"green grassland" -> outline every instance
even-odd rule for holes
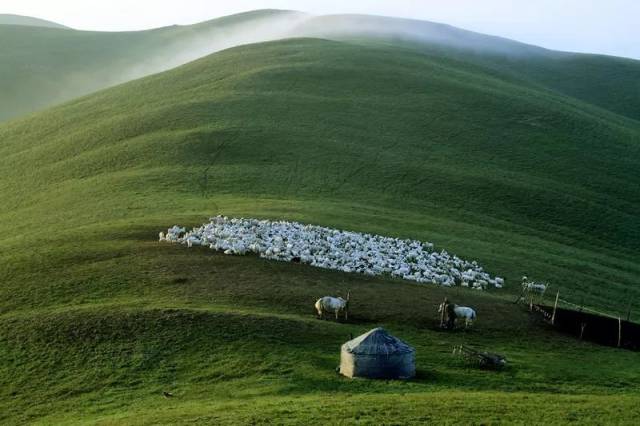
[[[636,120],[640,119],[640,63],[636,60],[600,55],[553,51],[503,38],[473,32],[442,24],[414,20],[360,15],[330,15],[310,18],[297,28],[296,34],[340,40],[362,40],[369,44],[373,39],[390,45],[409,47],[432,55],[450,58],[483,68],[485,72],[491,72],[503,79],[508,78],[517,83],[522,82],[557,92],[601,107]]]
[[[219,50],[238,45],[288,37],[318,37],[341,41],[363,41],[366,45],[374,41],[398,47],[411,48],[439,57],[444,57],[464,62],[466,67],[475,66],[500,78],[548,89],[582,100],[636,120],[640,119],[640,65],[634,60],[602,56],[556,52],[502,38],[484,35],[437,23],[384,17],[349,15],[310,16],[299,12],[282,10],[257,10],[185,26],[173,26],[145,31],[115,32],[78,31],[66,28],[47,28],[55,25],[29,17],[0,16],[0,121],[18,117],[110,86],[169,69]]]
[[[0,126],[0,414],[2,423],[305,423],[332,420],[366,424],[443,422],[460,423],[633,423],[638,414],[639,353],[595,346],[548,330],[512,302],[521,274],[549,281],[567,298],[615,313],[626,308],[626,300],[639,300],[640,123],[629,115],[504,70],[429,50],[377,41],[335,41],[305,38],[243,46],[221,52],[170,71],[130,82]],[[157,231],[175,224],[196,225],[215,213],[294,220],[431,241],[438,247],[481,262],[492,273],[507,277],[508,289],[483,293],[410,284],[386,277],[372,278],[244,257],[230,257],[204,250],[156,243]],[[418,377],[410,382],[347,380],[335,374],[341,342],[380,324],[417,347]],[[462,341],[507,354],[512,366],[502,374],[471,369],[450,355],[453,345]],[[444,296],[477,308],[479,320],[471,332],[436,332],[436,307]],[[312,305],[317,296],[341,293],[353,291],[353,319],[347,325],[314,319]]]
[[[177,66],[218,50],[239,44],[265,40],[282,33],[282,29],[301,19],[302,13],[272,10],[262,10],[234,15],[192,25],[180,26],[176,25],[145,31],[103,32],[29,26],[4,25],[0,22],[0,121],[20,116],[111,86]]]

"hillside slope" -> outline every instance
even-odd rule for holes
[[[0,26],[0,91],[4,94],[0,101],[0,121],[20,116],[91,92],[180,65],[219,50],[243,44],[292,37],[320,37],[334,40],[363,41],[366,45],[375,42],[413,49],[439,57],[447,57],[483,68],[485,72],[499,73],[503,79],[508,73],[513,80],[525,84],[536,84],[636,120],[640,119],[640,61],[602,56],[556,52],[498,37],[486,35],[432,22],[373,16],[346,15],[310,16],[299,12],[275,10],[259,10],[217,19],[190,26],[175,26],[146,31],[116,33],[80,31],[58,31],[32,27]]]
[[[137,78],[172,68],[216,51],[241,44],[268,40],[282,37],[290,26],[302,19],[303,15],[296,12],[269,10],[261,10],[221,18],[189,26],[173,26],[146,31],[128,32],[96,32],[20,26],[0,25],[0,91],[3,95],[0,101],[0,121],[21,116],[70,99]]]
[[[84,97],[35,115],[0,125],[0,277],[0,420],[4,423],[104,423],[300,424],[340,418],[347,422],[420,424],[428,421],[468,423],[529,422],[631,423],[638,414],[639,353],[594,346],[544,329],[513,301],[521,274],[548,281],[566,298],[618,314],[640,296],[640,249],[639,242],[640,126],[637,121],[544,88],[452,58],[391,46],[312,39],[294,39],[232,48],[168,71]],[[157,243],[158,231],[174,224],[196,225],[215,214],[292,219],[349,229],[427,240],[446,250],[481,262],[491,272],[508,278],[505,291],[488,293],[413,285],[396,280],[355,275]],[[379,324],[417,347],[418,377],[412,382],[350,381],[335,375],[340,343]],[[473,331],[447,334],[437,330],[437,306],[444,296],[477,309],[479,318]],[[507,354],[511,367],[504,374],[474,370],[451,356],[452,346],[465,343]],[[313,320],[315,298],[349,290],[354,300],[349,324]]]
[[[85,226],[113,218],[96,210],[95,215],[83,205],[72,208],[79,193],[123,214],[130,199],[111,189],[114,185],[130,194],[140,193],[140,209],[158,208],[152,200],[188,198],[203,216],[211,213],[209,200],[222,196],[286,200],[292,202],[356,203],[417,216],[432,224],[418,234],[481,260],[514,278],[526,271],[588,295],[606,305],[610,296],[632,287],[640,243],[637,211],[640,200],[637,186],[640,181],[638,123],[556,94],[504,80],[463,63],[401,50],[308,39],[282,42],[230,50],[174,70],[85,98],[29,119],[1,127],[3,222],[26,238],[46,210],[61,211],[57,222]],[[182,212],[161,208],[166,221]]]
[[[0,14],[0,25],[18,25],[22,26],[45,27],[50,28],[69,29],[65,26],[54,22],[32,17],[10,14]]]
[[[468,31],[443,24],[415,20],[363,15],[329,15],[309,18],[299,25],[293,33],[299,35],[330,38],[337,40],[378,40],[389,44],[417,49],[421,51],[464,61],[503,74],[510,73],[512,78],[539,85],[640,121],[640,61],[609,56],[553,51],[507,39]]]

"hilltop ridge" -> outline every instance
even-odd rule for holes
[[[34,17],[11,14],[0,14],[0,25],[16,25],[23,26],[44,27],[48,28],[69,29],[69,27],[50,21]]]
[[[244,44],[295,37],[310,37],[395,46],[399,49],[411,49],[437,57],[460,61],[514,80],[526,85],[531,83],[592,104],[628,118],[640,121],[640,62],[629,59],[551,51],[504,38],[481,34],[434,22],[363,15],[340,15],[314,16],[295,11],[266,9],[242,13],[190,25],[177,25],[150,30],[128,32],[56,31],[46,28],[11,26],[0,26],[0,35],[4,43],[0,49],[0,90],[5,94],[0,101],[0,121],[21,116],[95,91],[178,66],[220,50]]]

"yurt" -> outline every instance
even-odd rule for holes
[[[341,351],[340,373],[348,377],[357,377],[387,379],[408,379],[415,376],[415,349],[399,339],[391,335],[384,328],[376,328],[343,344]]]

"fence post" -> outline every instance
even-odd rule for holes
[[[558,288],[557,294],[555,300],[553,311],[551,319],[551,324],[554,325],[555,321],[556,311],[559,298],[559,290]]]
[[[628,305],[626,321],[629,322],[630,322],[631,308],[631,300],[629,300]]]
[[[619,347],[621,346],[622,328],[621,329],[622,325],[621,319],[619,316],[618,321],[618,326],[619,324],[618,331],[618,342],[617,346]]]
[[[587,323],[586,322],[582,322],[581,325],[580,340],[582,340],[583,339],[584,331],[586,327]]]

